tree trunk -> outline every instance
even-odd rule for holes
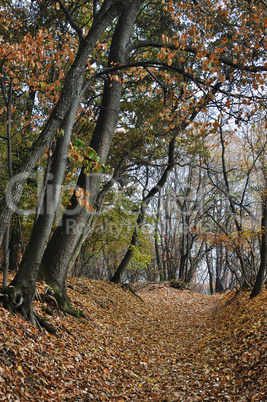
[[[75,98],[71,104],[69,112],[63,122],[62,127],[64,134],[57,140],[57,144],[51,167],[51,171],[48,175],[48,179],[42,210],[38,211],[39,215],[33,227],[29,242],[24,254],[18,271],[14,279],[11,284],[13,286],[18,286],[22,283],[26,286],[29,297],[22,301],[21,308],[28,317],[32,316],[31,305],[35,292],[35,280],[43,255],[53,224],[57,210],[61,194],[62,185],[67,163],[68,149],[76,114],[80,102],[83,80],[81,75],[76,90]],[[32,296],[29,295],[32,289]]]
[[[207,245],[205,245],[206,253],[206,262],[208,270],[209,278],[209,282],[210,294],[212,295],[214,293],[213,286],[213,277],[211,263],[212,255],[210,260],[207,250]],[[212,254],[212,249],[211,252]]]
[[[265,280],[266,278],[267,256],[267,204],[266,193],[264,196],[264,204],[262,222],[261,226],[262,230],[262,235],[261,250],[260,255],[261,253],[261,258],[259,270],[257,275],[255,284],[250,295],[250,298],[253,298],[260,294],[264,285]]]
[[[80,206],[74,194],[68,207],[48,244],[43,257],[41,267],[41,273],[48,283],[56,289],[64,300],[67,301],[66,288],[66,278],[69,265],[73,259],[73,255],[77,256],[86,234],[89,229],[92,216],[84,207]],[[107,158],[118,120],[122,88],[122,84],[113,78],[116,75],[122,79],[122,73],[116,72],[114,75],[108,78],[105,83],[100,112],[99,116],[90,145],[97,153],[102,163],[105,163]],[[132,28],[134,24],[141,4],[144,0],[138,0],[131,7],[124,11],[118,21],[112,40],[109,59],[109,65],[111,62],[122,64],[126,62],[126,50],[130,39]],[[100,178],[98,174],[91,174],[87,177],[82,170],[78,180],[77,185],[85,190],[90,192],[90,204],[95,205],[99,191],[99,184]]]
[[[116,283],[120,283],[122,274],[128,265],[131,260],[133,252],[133,248],[137,245],[138,241],[139,233],[144,221],[147,206],[157,193],[162,189],[165,184],[170,173],[174,166],[175,160],[174,154],[176,137],[178,133],[175,133],[172,139],[169,144],[168,161],[168,165],[156,186],[151,189],[148,194],[143,200],[137,220],[136,226],[128,249],[123,259],[119,265],[114,275],[111,280],[111,282]],[[186,119],[181,123],[180,128],[181,131],[186,129],[189,125],[195,118],[200,111],[207,105],[210,99],[209,97],[204,97],[206,98],[200,100],[193,111],[189,119]],[[215,94],[220,87],[222,83],[219,83],[214,86],[212,93]]]
[[[216,246],[216,272],[215,287],[215,291],[216,293],[220,293],[224,292],[224,289],[223,284],[221,279],[222,275],[222,245],[221,243]]]
[[[186,247],[186,235],[184,231],[184,226],[183,228],[183,232],[181,236],[181,240],[180,255],[179,274],[179,279],[183,280],[184,281],[185,279],[186,271],[187,253],[185,249]]]
[[[125,255],[123,259],[119,265],[116,271],[111,280],[111,282],[116,283],[120,283],[122,275],[131,260],[133,253],[133,249],[137,246],[138,242],[139,236],[140,231],[145,219],[146,210],[148,205],[158,192],[162,189],[166,182],[170,173],[174,166],[174,155],[176,135],[174,135],[169,145],[169,151],[168,164],[156,186],[151,189],[148,194],[143,200],[137,220],[133,235],[132,236],[131,242]]]
[[[9,246],[10,253],[9,258],[9,270],[13,271],[17,271],[18,265],[19,254],[19,250],[21,245],[21,235],[19,218],[20,217],[15,214],[12,220],[12,228]]]
[[[155,225],[155,237],[154,244],[155,246],[156,260],[159,276],[159,280],[162,281],[166,280],[165,273],[163,269],[163,267],[161,263],[160,253],[159,240],[158,242],[159,234],[159,229],[158,224],[159,226],[160,214],[161,198],[160,191],[158,195],[157,211]]]
[[[13,89],[13,80],[11,77],[9,85],[8,97],[5,91],[5,86],[2,78],[1,81],[4,101],[6,108],[6,136],[7,144],[8,166],[8,172],[9,180],[11,180],[13,175],[12,166],[12,148],[11,135],[12,113]],[[10,224],[12,214],[10,214],[8,220],[7,220],[5,229],[3,233],[4,237],[3,245],[4,253],[4,259],[3,270],[4,268],[3,277],[3,286],[2,284],[3,290],[7,286],[8,282],[9,258],[10,253],[9,246]]]
[[[97,41],[106,29],[124,8],[129,7],[135,0],[105,0],[100,11],[97,14],[93,24],[87,35],[81,43],[75,60],[66,77],[61,95],[57,104],[51,114],[41,133],[36,141],[28,152],[27,156],[22,163],[17,175],[10,182],[5,195],[0,202],[0,245],[6,229],[9,224],[12,213],[16,210],[17,203],[18,203],[23,190],[24,184],[38,161],[45,151],[61,126],[62,122],[66,115],[75,96],[77,85],[81,76],[83,75],[87,65],[88,58]]]

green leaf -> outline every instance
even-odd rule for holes
[[[96,161],[97,154],[96,153],[94,149],[92,148],[87,148],[85,151],[85,155],[90,159],[94,161]]]
[[[82,148],[84,145],[83,141],[82,141],[78,139],[74,141],[74,146],[76,146],[78,148]]]

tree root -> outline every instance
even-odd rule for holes
[[[60,309],[58,303],[55,297],[51,294],[47,292],[48,293],[40,294],[39,296],[42,302],[46,302],[48,304],[52,304],[57,310],[59,313]]]
[[[39,295],[40,298],[51,306],[56,308],[58,312],[61,311],[65,314],[68,314],[76,318],[82,318],[80,317],[86,318],[86,317],[82,311],[78,310],[75,309],[71,304],[68,298],[63,297],[58,289],[56,285],[50,284],[51,287],[47,288],[44,294]]]
[[[24,289],[14,286],[8,286],[0,292],[0,301],[3,305],[6,308],[13,313],[19,313],[30,323],[38,328],[41,333],[43,327],[50,333],[56,336],[58,336],[56,328],[34,310],[31,299],[24,298]],[[53,309],[57,309],[57,313],[61,312],[71,315],[76,318],[86,318],[83,312],[75,309],[71,304],[69,300],[65,300],[57,289],[48,288],[45,294],[35,293],[35,297],[40,301],[45,302],[50,305],[51,308],[44,307],[43,310],[53,316]]]
[[[0,302],[3,303],[4,306],[8,301],[8,295],[6,294],[2,294],[1,292],[0,297]]]
[[[34,317],[36,321],[37,326],[42,333],[41,328],[41,327],[45,328],[47,331],[53,335],[58,336],[58,334],[56,328],[46,320],[38,314],[35,311],[34,313]]]
[[[144,301],[135,291],[133,287],[129,284],[122,284],[120,285],[123,290],[126,291],[128,290],[129,291],[137,298],[142,302],[144,302]]]
[[[76,318],[86,318],[86,317],[82,311],[74,309],[71,305],[66,303],[66,304],[62,309],[62,311],[66,313],[67,314],[71,315]]]
[[[27,321],[33,325],[37,326],[41,333],[42,331],[42,327],[46,329],[50,333],[57,336],[57,331],[55,327],[38,314],[36,312],[33,307],[31,302],[25,303],[23,295],[23,289],[13,286],[9,286],[4,289],[0,295],[0,300],[3,304],[3,306],[13,313],[18,313],[22,315]],[[57,304],[55,298],[54,300]]]
[[[54,313],[53,310],[48,307],[42,306],[41,307],[42,311],[47,314],[48,314],[53,317],[54,317]]]
[[[7,286],[1,291],[4,292],[0,294],[0,300],[3,304],[4,307],[11,311],[15,311],[19,309],[23,304],[24,303],[24,299],[21,290],[16,288],[13,286]]]

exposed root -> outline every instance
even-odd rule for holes
[[[14,313],[19,313],[30,323],[38,328],[41,333],[43,327],[51,334],[58,336],[56,328],[34,310],[30,296],[27,300],[27,292],[24,298],[24,290],[16,286],[9,286],[0,292],[0,301],[4,307]],[[75,309],[71,304],[69,300],[65,300],[57,289],[49,288],[44,294],[34,293],[37,300],[44,302],[50,305],[49,307],[43,306],[42,310],[53,316],[54,314],[53,310],[57,310],[57,313],[63,312],[77,318],[86,318],[83,312]]]
[[[43,306],[41,306],[42,311],[46,313],[47,314],[48,314],[53,317],[54,317],[54,314],[53,309],[52,311],[49,307]]]
[[[46,320],[35,312],[34,311],[34,315],[36,322],[37,326],[45,328],[47,331],[53,335],[58,336],[58,334],[56,328]]]
[[[82,318],[80,317],[86,318],[83,312],[79,310],[77,310],[72,306],[70,301],[66,295],[66,298],[62,296],[56,285],[50,287],[52,288],[48,288],[45,295],[48,296],[48,295],[53,298],[56,302],[58,306],[58,309],[62,311],[63,313],[71,315],[76,318]]]
[[[62,324],[62,327],[69,335],[74,336],[72,332]]]
[[[56,299],[52,294],[48,293],[44,293],[39,295],[42,302],[45,302],[49,304],[52,304],[58,311],[59,313],[60,309],[58,303]]]
[[[13,307],[16,309],[17,309],[21,306],[22,306],[24,300],[22,296],[20,294],[19,299],[19,301],[18,302],[14,301],[15,306]]]
[[[86,318],[86,317],[82,311],[74,309],[70,304],[66,304],[62,309],[62,311],[70,315],[71,315],[76,318],[82,318],[80,317]]]
[[[21,289],[18,289],[13,286],[9,286],[4,288],[2,291],[3,293],[0,294],[0,300],[3,304],[4,307],[11,311],[19,310],[23,304],[24,300]]]
[[[35,324],[37,327],[40,333],[41,332],[42,334],[42,331],[43,333],[42,328],[37,318],[35,316]]]
[[[63,313],[71,315],[75,317],[76,318],[85,317],[84,313],[75,309],[71,306],[70,302],[65,300],[59,293],[50,288],[48,288],[46,292],[47,293],[41,294],[39,295],[41,300],[45,302],[51,306],[51,307],[56,308],[58,312],[62,311]],[[51,315],[53,315],[53,314],[52,310],[48,309],[47,308],[47,313]]]
[[[42,327],[46,329],[50,334],[57,335],[57,329],[42,317],[36,313],[30,301],[29,300],[26,304],[23,295],[23,290],[18,287],[8,286],[4,290],[0,295],[0,300],[7,309],[14,313],[20,313],[27,321],[33,325],[37,326],[41,333],[42,331]],[[51,299],[52,297],[54,303],[58,309],[58,304],[55,298],[49,295],[45,295]]]
[[[137,298],[141,301],[144,302],[142,298],[137,294],[136,293],[136,292],[133,287],[129,284],[122,284],[121,287],[124,291],[128,290]]]
[[[1,292],[0,297],[0,302],[4,304],[2,305],[6,305],[6,304],[8,301],[8,295],[6,294],[2,294]]]

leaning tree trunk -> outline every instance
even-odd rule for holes
[[[3,237],[10,220],[11,216],[15,210],[23,190],[25,182],[41,157],[60,128],[65,117],[75,96],[78,81],[85,71],[90,54],[94,47],[97,41],[112,22],[124,9],[132,4],[135,0],[105,0],[100,10],[95,17],[94,23],[86,36],[81,42],[76,58],[65,79],[64,86],[60,97],[56,105],[42,131],[37,140],[29,150],[27,156],[22,163],[19,170],[14,178],[10,182],[6,192],[0,203],[0,244],[2,243]]]
[[[88,232],[89,227],[93,214],[80,205],[74,193],[70,203],[64,214],[60,223],[56,229],[48,244],[43,257],[41,267],[40,274],[54,289],[63,300],[68,304],[68,299],[66,293],[66,279],[68,268],[74,254],[77,255],[84,239],[84,233]],[[108,155],[118,119],[122,89],[122,72],[116,72],[104,82],[105,83],[99,117],[96,125],[90,145],[97,153],[102,163],[105,163]],[[110,51],[109,64],[113,63],[124,64],[126,61],[126,52],[130,39],[133,26],[141,4],[144,0],[137,0],[133,5],[123,12],[117,23],[113,36]],[[86,176],[82,170],[76,186],[90,192],[90,204],[94,205],[98,197],[100,179],[99,175],[93,174]],[[121,81],[118,80],[115,76],[119,76]]]
[[[111,282],[116,283],[120,283],[122,275],[125,270],[132,259],[134,247],[136,247],[138,243],[140,232],[144,222],[147,207],[156,194],[162,189],[166,182],[172,169],[173,169],[175,160],[174,157],[175,146],[176,134],[175,134],[170,142],[169,147],[169,151],[168,164],[163,173],[160,179],[156,185],[150,190],[148,194],[143,200],[132,237],[131,242],[125,255],[123,259],[119,265],[115,273],[111,279]]]
[[[170,172],[173,169],[175,160],[174,153],[175,145],[175,141],[177,133],[175,133],[169,145],[168,160],[168,165],[156,186],[153,187],[148,194],[143,200],[138,216],[136,225],[132,237],[131,242],[127,251],[123,259],[119,265],[115,273],[111,279],[111,282],[116,283],[120,283],[122,275],[125,270],[130,262],[133,254],[133,249],[138,243],[139,236],[141,228],[144,222],[146,210],[148,205],[158,192],[162,189],[166,182]],[[199,101],[189,118],[184,120],[181,124],[180,129],[181,131],[186,129],[195,118],[202,109],[207,106],[208,102],[210,101],[210,97],[208,96]],[[217,83],[212,90],[212,94],[214,95],[220,87],[222,83]]]
[[[6,133],[8,161],[8,170],[9,180],[11,180],[13,175],[12,166],[12,149],[11,134],[12,112],[13,90],[13,78],[10,79],[8,95],[6,94],[3,80],[1,80],[3,96],[5,104],[6,110]],[[3,290],[7,286],[8,280],[9,260],[10,252],[9,245],[10,229],[11,213],[7,222],[6,227],[4,231],[3,243],[4,255],[4,259],[3,270],[4,268],[3,277]]]
[[[107,182],[105,184],[101,190],[98,194],[96,201],[94,205],[94,216],[92,220],[92,224],[88,225],[89,227],[86,228],[79,238],[76,244],[70,260],[69,262],[68,271],[72,270],[73,266],[79,255],[82,246],[85,240],[94,232],[98,219],[100,213],[104,202],[105,197],[107,193],[112,187],[116,182],[124,167],[124,165],[128,157],[135,147],[134,147],[124,154],[119,163],[115,169],[114,173],[111,179]]]
[[[25,251],[18,271],[11,285],[18,288],[21,293],[21,303],[20,308],[27,317],[34,322],[34,315],[32,309],[32,303],[35,293],[35,287],[36,277],[43,255],[53,224],[60,198],[62,189],[62,184],[64,177],[67,163],[68,149],[75,120],[77,111],[80,101],[83,81],[83,77],[81,76],[77,85],[75,98],[72,103],[69,111],[62,125],[63,135],[57,139],[57,143],[51,167],[51,171],[48,175],[48,180],[42,206],[42,210],[39,214],[37,219],[33,227],[29,242]]]

